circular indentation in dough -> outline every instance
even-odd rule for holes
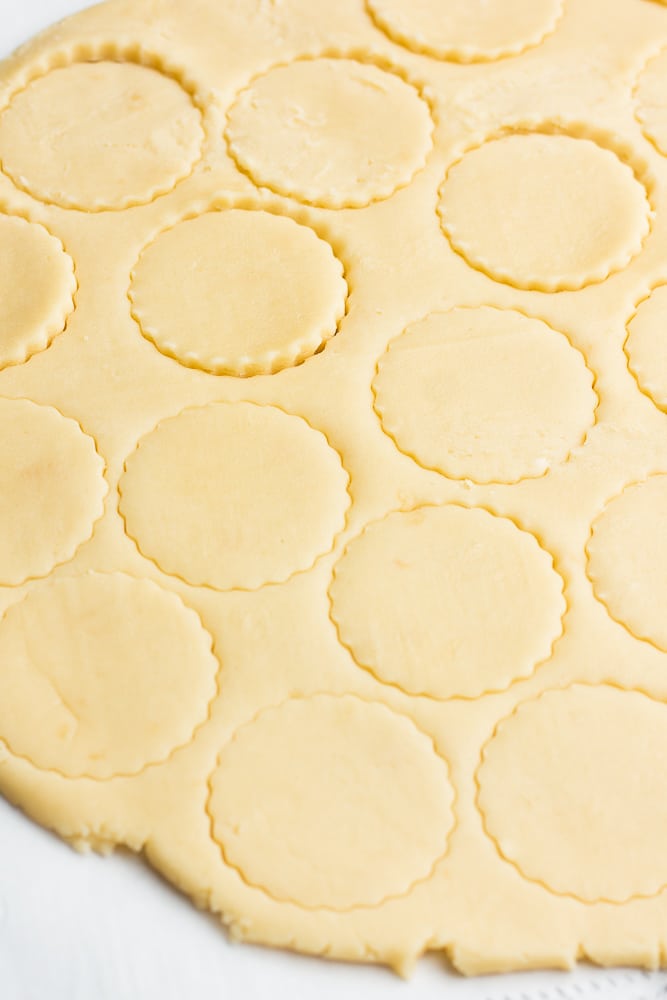
[[[310,908],[324,907],[337,910],[376,905],[386,898],[406,893],[413,884],[429,876],[436,861],[444,855],[454,820],[452,809],[453,797],[446,762],[435,753],[433,742],[408,719],[381,705],[350,696],[317,695],[306,699],[295,699],[266,710],[236,732],[222,752],[210,783],[209,809],[213,837],[222,849],[226,861],[240,872],[245,881],[279,899]]]
[[[408,327],[404,333],[393,341],[379,363],[374,383],[375,406],[385,431],[401,450],[424,466],[454,478],[468,478],[477,482],[515,482],[523,478],[541,476],[554,464],[565,459],[573,447],[581,443],[594,420],[597,397],[592,388],[593,376],[580,353],[570,345],[566,337],[541,321],[512,311],[480,306],[434,313]]]
[[[30,578],[47,575],[56,565],[71,559],[79,545],[91,537],[94,523],[102,514],[107,487],[103,475],[104,463],[97,453],[93,439],[84,433],[75,421],[64,417],[54,409],[21,399],[0,399],[0,424],[6,429],[0,440],[0,585],[17,585]]]
[[[160,424],[142,439],[128,460],[121,482],[121,509],[128,532],[143,555],[153,560],[163,571],[180,577],[189,583],[221,589],[256,589],[265,584],[283,582],[295,573],[311,568],[319,556],[331,550],[335,536],[343,527],[350,500],[347,488],[349,479],[338,454],[328,445],[325,436],[297,416],[289,415],[274,407],[243,402],[211,404],[186,410]]]
[[[217,374],[245,375],[266,374],[299,363],[313,354],[334,334],[345,311],[347,289],[342,266],[328,243],[318,237],[311,228],[265,211],[231,210],[210,212],[181,223],[163,233],[143,251],[133,271],[130,293],[133,314],[143,333],[162,352],[185,364]]]
[[[513,715],[502,721],[484,751],[478,775],[478,801],[487,830],[503,857],[514,864],[526,878],[540,882],[555,893],[570,895],[586,902],[604,901],[623,902],[635,896],[651,896],[667,885],[667,854],[664,847],[667,836],[667,706],[640,693],[603,685],[595,687],[576,685],[568,689],[548,691],[535,700],[520,704]]]
[[[34,354],[48,347],[55,336],[63,331],[67,318],[74,306],[73,298],[76,287],[73,262],[59,240],[49,234],[43,227],[14,216],[0,215],[0,246],[2,253],[2,267],[0,271],[0,368],[24,362]]]
[[[227,138],[232,157],[255,184],[298,200],[328,208],[360,207],[389,196],[397,189],[406,185],[423,165],[432,146],[433,125],[428,107],[415,88],[396,75],[371,64],[343,58],[304,59],[269,71],[240,92],[228,115]]]
[[[371,525],[351,541],[335,568],[330,590],[331,613],[341,639],[359,665],[372,672],[377,679],[397,686],[407,693],[444,699],[456,696],[471,697],[506,688],[513,680],[529,676],[538,664],[550,656],[553,644],[562,632],[561,619],[565,611],[562,578],[554,571],[552,558],[531,534],[517,528],[511,521],[482,510],[453,504],[394,513]]]
[[[617,154],[594,141],[565,134],[533,131],[508,133],[491,139],[468,152],[450,168],[440,192],[439,211],[443,230],[454,248],[469,264],[494,279],[520,288],[545,291],[574,290],[602,280],[625,266],[638,253],[649,230],[650,207],[645,187]]]
[[[605,605],[611,616],[637,637],[646,640],[667,651],[667,619],[664,600],[667,589],[667,475],[656,475],[640,483],[631,485],[609,502],[594,523],[587,547],[588,571],[597,598]]]
[[[635,93],[637,104],[636,114],[645,136],[650,140],[660,153],[667,156],[667,49],[649,61],[641,75]]]
[[[394,41],[414,51],[442,59],[465,63],[491,60],[518,54],[540,43],[554,28],[562,12],[562,0],[493,0],[425,0],[367,0],[368,10],[376,25]]]
[[[629,369],[635,377],[640,388],[661,409],[667,411],[667,351],[665,347],[667,336],[667,283],[654,288],[649,296],[640,303],[627,328],[627,336],[624,347],[628,360]]]
[[[188,175],[199,156],[203,136],[200,113],[187,93],[175,80],[154,69],[129,62],[100,61],[76,63],[49,71],[16,93],[0,117],[0,159],[3,171],[21,188],[40,200],[63,207],[94,211],[121,208],[148,201],[172,189],[178,181]]]
[[[0,737],[15,754],[25,757],[38,767],[55,770],[69,777],[109,778],[117,774],[135,774],[149,764],[164,760],[173,749],[189,742],[197,725],[206,720],[208,705],[216,693],[217,660],[212,653],[212,641],[195,612],[184,605],[180,598],[149,581],[118,574],[91,574],[39,583],[24,599],[9,607],[0,625]]]

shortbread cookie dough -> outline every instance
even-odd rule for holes
[[[625,348],[629,367],[642,391],[663,411],[667,411],[667,352],[665,348],[667,305],[667,284],[661,284],[652,290],[650,294],[642,301],[628,324]]]
[[[563,582],[553,569],[552,560],[532,536],[517,529],[515,525],[484,510],[449,505],[395,513],[368,528],[351,543],[335,568],[330,593],[333,617],[341,640],[351,651],[358,664],[372,671],[382,681],[394,684],[409,693],[444,698],[455,696],[475,697],[507,686],[514,678],[527,675],[550,654],[553,643],[561,632],[561,617],[564,612]]]
[[[408,5],[399,0],[367,0],[368,10],[378,26],[394,41],[416,52],[442,59],[465,63],[490,60],[515,55],[541,42],[547,34],[553,30],[562,11],[562,0],[535,0],[530,4],[517,0],[460,0],[444,5],[436,0],[414,0]]]
[[[515,482],[523,478],[543,475],[554,463],[564,460],[575,446],[582,444],[593,421],[597,397],[592,388],[593,376],[580,353],[572,348],[566,338],[540,321],[513,311],[479,307],[435,313],[412,325],[392,343],[380,361],[374,383],[375,405],[384,429],[400,449],[424,466],[451,477],[479,482]]]
[[[141,552],[165,570],[194,584],[221,589],[255,589],[267,583],[283,582],[295,573],[311,568],[319,556],[331,550],[336,534],[343,528],[349,500],[347,489],[348,477],[337,454],[319,431],[312,429],[301,417],[289,415],[278,409],[243,402],[190,409],[164,422],[139,442],[136,451],[128,458],[121,484],[121,508],[127,531]]]
[[[129,294],[133,313],[143,333],[159,350],[184,364],[218,374],[243,375],[267,374],[304,361],[334,335],[345,312],[347,289],[342,266],[329,245],[309,228],[287,218],[262,211],[233,210],[208,213],[183,222],[161,234],[145,248],[133,270]]]
[[[646,191],[629,164],[622,162],[614,151],[587,137],[546,130],[512,131],[492,138],[468,152],[450,168],[440,193],[439,210],[443,229],[453,247],[468,263],[498,281],[506,282],[519,288],[550,292],[578,288],[603,280],[626,265],[638,253],[649,230],[649,204]]]
[[[611,499],[594,523],[588,546],[588,570],[596,595],[612,616],[639,637],[654,643],[667,653],[667,623],[662,596],[667,590],[667,475],[656,475],[643,482],[630,485],[618,496]],[[653,529],[649,532],[645,529],[648,523]]]
[[[398,188],[406,185],[424,164],[432,145],[432,123],[428,107],[413,85],[371,63],[350,59],[303,59],[274,69],[251,82],[239,95],[228,116],[227,135],[231,156],[257,185],[302,201],[330,208],[359,207],[389,196]]]
[[[213,834],[226,859],[251,884],[261,887],[273,897],[306,907],[344,910],[356,906],[376,906],[388,897],[406,893],[416,881],[426,878],[446,850],[447,836],[453,825],[453,796],[445,762],[437,755],[431,741],[409,720],[380,705],[349,696],[337,697],[322,695],[291,701],[267,710],[239,730],[222,752],[210,784],[209,808]]]
[[[73,308],[76,283],[72,259],[64,250],[61,242],[40,226],[34,225],[19,217],[0,215],[0,245],[2,249],[2,267],[0,271],[0,367],[24,362],[35,353],[45,349],[56,335],[61,333]]]
[[[0,420],[5,430],[0,441],[0,585],[18,585],[31,578],[45,576],[57,565],[71,559],[78,547],[92,537],[95,522],[102,514],[107,485],[103,477],[104,462],[95,449],[95,443],[74,420],[66,418],[54,409],[23,399],[0,399]]]
[[[110,778],[115,774],[132,774],[167,757],[173,749],[190,741],[194,728],[206,719],[208,705],[215,694],[218,662],[212,653],[212,640],[194,611],[186,607],[178,597],[149,581],[118,574],[93,573],[35,584],[23,599],[10,606],[0,624],[0,659],[5,666],[0,673],[0,735],[12,751],[38,766],[72,777]]]
[[[466,974],[593,963],[654,967],[667,962],[667,361],[667,141],[663,125],[667,76],[667,5],[646,0],[196,0],[108,0],[45,32],[0,65],[0,686],[0,793],[78,848],[130,847],[239,939],[336,959],[385,963],[406,975],[429,949]]]
[[[576,686],[564,691],[548,691],[536,700],[523,703],[510,718],[502,721],[484,750],[478,775],[480,808],[488,831],[501,854],[518,867],[522,874],[552,890],[589,903],[599,901],[621,903],[637,896],[651,896],[667,886],[667,861],[663,847],[667,830],[667,706],[637,691],[621,691],[609,686]],[[636,840],[636,823],[641,822],[641,849],[631,849]]]
[[[130,62],[105,60],[97,62],[82,62],[55,68],[30,82],[13,96],[9,105],[0,116],[0,159],[3,169],[19,187],[41,200],[65,207],[91,211],[119,208],[148,201],[169,190],[190,172],[197,159],[203,139],[200,111],[195,107],[189,94],[174,80],[155,69]]]

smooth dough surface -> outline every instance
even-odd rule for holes
[[[465,154],[450,170],[441,190],[439,210],[444,231],[455,248],[469,263],[495,279],[526,289],[534,288],[549,292],[576,288],[608,278],[609,274],[623,267],[638,253],[649,228],[649,205],[646,192],[629,167],[612,152],[589,139],[563,134],[528,133],[507,134],[490,140]]]
[[[367,0],[368,9],[378,25],[393,40],[415,51],[435,57],[463,63],[496,59],[517,54],[538,43],[554,28],[562,10],[562,0],[536,0],[529,4],[522,0],[455,0],[444,4],[436,0],[412,0],[408,5],[402,0]]]
[[[26,43],[0,69],[0,794],[79,848],[130,847],[239,939],[347,961],[386,963],[406,975],[426,950],[467,974],[593,964],[650,967],[667,964],[667,349],[667,5],[639,0],[106,0]]]
[[[385,706],[352,698],[321,695],[271,708],[239,730],[223,750],[211,781],[210,810],[213,834],[228,861],[250,882],[270,895],[309,908],[324,907],[342,910],[357,906],[376,906],[386,897],[406,893],[414,882],[427,877],[446,849],[447,836],[453,824],[452,793],[445,763],[435,752],[431,741],[408,719],[390,712]]]
[[[553,464],[566,458],[574,446],[581,444],[593,421],[597,398],[592,388],[593,376],[580,353],[572,349],[566,338],[541,322],[513,311],[483,307],[433,314],[407,328],[380,360],[373,384],[376,406],[383,428],[403,451],[424,466],[455,478],[468,478],[480,483],[496,481],[508,483],[544,474]]]
[[[517,677],[528,675],[550,654],[553,643],[560,634],[564,608],[562,579],[553,571],[552,560],[532,536],[517,529],[510,521],[494,517],[486,511],[453,505],[393,513],[352,541],[336,567],[330,591],[333,617],[341,639],[359,663],[387,683],[395,684],[406,692],[444,698],[460,695],[471,698],[505,687]]]
[[[129,294],[134,315],[144,335],[164,353],[185,364],[217,374],[244,375],[267,374],[300,362],[316,352],[334,333],[344,313],[347,289],[342,266],[329,246],[310,229],[288,218],[261,211],[232,210],[208,213],[183,222],[161,234],[145,248],[133,270]]]
[[[3,170],[20,186],[39,199],[58,205],[90,211],[118,208],[147,201],[164,192],[189,173],[198,155],[203,136],[198,109],[177,82],[153,69],[128,62],[102,61],[77,63],[55,69],[34,80],[16,94],[0,116],[0,160]]]

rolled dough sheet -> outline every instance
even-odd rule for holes
[[[440,950],[464,973],[595,963],[656,967],[667,962],[667,85],[667,7],[651,0],[345,0],[111,0],[49,30],[0,66],[0,693],[0,791],[77,847],[106,851],[127,844],[242,939],[350,960],[384,962],[405,973],[425,950]]]

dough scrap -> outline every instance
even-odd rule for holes
[[[639,638],[645,639],[667,652],[667,620],[661,595],[667,593],[667,475],[656,475],[641,483],[631,484],[619,495],[610,500],[594,523],[587,549],[589,574],[597,597],[607,608],[611,616]],[[645,529],[650,524],[653,529],[650,533]]]
[[[144,335],[162,352],[187,365],[217,374],[246,375],[268,374],[299,363],[317,351],[334,333],[345,312],[347,289],[342,266],[329,245],[306,226],[264,211],[231,210],[208,213],[185,221],[163,233],[144,249],[133,270],[129,294],[133,313]]]
[[[436,0],[412,0],[408,5],[402,0],[367,0],[368,11],[378,26],[394,41],[416,52],[442,59],[464,63],[493,60],[518,54],[542,42],[554,29],[561,15],[563,6],[562,0],[534,0],[529,5],[523,0],[456,0],[444,4]]]
[[[622,691],[609,686],[574,686],[570,689],[545,691],[538,699],[520,704],[511,717],[502,721],[483,752],[483,762],[478,773],[479,801],[487,830],[503,856],[517,866],[523,876],[540,882],[553,892],[570,895],[585,902],[624,902],[636,896],[651,896],[667,885],[667,858],[663,847],[667,833],[667,706],[635,691]]]
[[[445,313],[434,313],[411,325],[393,342],[380,360],[374,381],[375,405],[383,427],[400,449],[424,466],[458,479],[466,478],[479,483],[496,482],[510,483],[544,474],[555,463],[565,460],[574,446],[581,444],[593,423],[597,397],[592,387],[594,378],[581,354],[571,347],[566,337],[539,320],[508,310],[481,307],[457,308]]]
[[[311,568],[317,558],[331,549],[336,534],[343,528],[349,500],[347,489],[348,477],[337,454],[322,435],[303,420],[275,408],[242,402],[213,404],[187,410],[163,422],[141,440],[127,460],[121,483],[121,509],[128,533],[143,554],[156,562],[162,570],[192,583],[222,590],[256,589],[268,583],[283,582],[295,573]]]
[[[102,514],[107,485],[103,475],[104,462],[97,452],[94,440],[84,433],[76,422],[63,416],[54,409],[22,399],[0,399],[0,424],[5,430],[0,439],[0,585],[18,585],[29,579],[47,575],[54,567],[71,559],[78,547],[91,537],[94,524]]]
[[[630,168],[615,153],[586,138],[535,131],[511,133],[495,137],[465,154],[449,171],[440,192],[439,211],[443,230],[455,250],[471,265],[494,279],[520,288],[551,292],[577,289],[606,279],[610,274],[625,267],[640,250],[649,229],[650,207],[646,190]]]
[[[625,349],[629,367],[642,391],[648,395],[661,410],[667,411],[667,352],[664,347],[667,336],[667,285],[658,285],[639,305],[628,325]]]
[[[168,190],[189,174],[198,157],[203,139],[201,115],[188,93],[174,80],[152,68],[133,63],[105,60],[97,62],[83,62],[53,69],[18,91],[0,117],[0,163],[13,182],[40,200],[64,207],[92,211],[122,208],[149,201]]]
[[[275,897],[305,907],[344,910],[360,906],[376,906],[388,897],[407,893],[414,883],[428,877],[435,863],[446,851],[447,837],[453,826],[453,795],[445,762],[435,752],[431,741],[407,718],[379,705],[350,696],[319,696],[295,700],[267,710],[236,732],[221,754],[210,782],[211,792],[208,808],[212,818],[212,832],[226,859],[249,882]]]
[[[166,759],[174,748],[190,742],[194,729],[206,719],[209,703],[215,695],[218,662],[211,652],[212,640],[196,614],[175,595],[149,581],[118,574],[89,574],[38,583],[23,600],[10,606],[0,624],[0,737],[14,752],[39,767],[55,770],[66,776],[106,779],[119,774],[138,774],[146,765]]]
[[[432,146],[433,126],[428,106],[415,89],[398,76],[369,63],[340,58],[303,59],[268,71],[242,90],[228,114],[227,137],[232,157],[257,185],[310,204],[331,208],[361,207],[390,196],[397,189],[409,183],[423,165]]]
[[[74,295],[77,286],[72,259],[64,250],[61,242],[40,226],[32,224],[17,216],[0,215],[0,246],[2,253],[2,267],[0,271],[0,368],[25,361],[34,354],[47,348],[55,336],[64,330],[67,318],[74,308]]]
[[[349,648],[357,663],[386,683],[394,684],[409,694],[422,694],[442,699],[458,696],[472,698],[507,687],[513,680],[530,675],[538,664],[550,656],[553,644],[562,631],[561,618],[565,610],[562,580],[554,570],[552,559],[531,535],[518,529],[512,522],[479,509],[450,505],[394,513],[370,526],[350,543],[336,567],[330,589],[331,613],[342,642]]]

